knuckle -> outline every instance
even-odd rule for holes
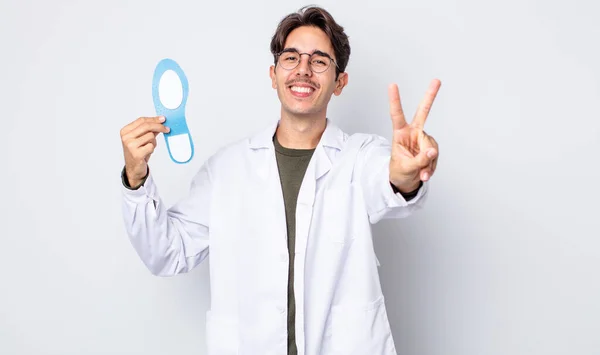
[[[135,150],[135,146],[133,142],[134,141],[128,141],[126,144],[127,149],[134,154]]]

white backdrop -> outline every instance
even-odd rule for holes
[[[348,31],[352,48],[347,89],[331,103],[329,117],[350,133],[359,131],[391,136],[386,87],[391,81],[399,84],[406,113],[413,113],[431,78],[440,78],[443,84],[425,129],[440,143],[440,163],[434,177],[428,207],[406,220],[382,222],[374,227],[384,290],[399,354],[440,355],[585,355],[600,354],[600,209],[599,205],[600,97],[599,5],[592,0],[567,2],[525,0],[489,1],[459,0],[343,2],[330,0],[321,2]],[[170,278],[152,277],[139,260],[125,234],[120,211],[120,172],[123,162],[119,129],[141,115],[154,115],[151,93],[152,70],[162,57],[177,60],[188,76],[191,88],[186,112],[197,153],[187,166],[171,163],[162,136],[150,162],[164,201],[170,206],[187,192],[191,178],[203,161],[221,146],[261,129],[279,115],[279,103],[268,76],[270,39],[280,18],[306,4],[297,1],[211,2],[187,1],[0,1],[0,89],[4,138],[0,142],[0,238],[0,354],[86,355],[91,354],[204,354],[204,317],[210,303],[207,263],[186,275]]]

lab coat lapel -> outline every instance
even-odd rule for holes
[[[332,164],[332,157],[341,149],[343,141],[343,132],[327,118],[327,124],[319,143],[307,168],[298,196],[296,218],[296,241],[303,244],[297,244],[297,248],[302,248],[299,250],[305,250],[312,217],[313,208],[319,186],[318,182],[331,170]]]
[[[298,203],[313,206],[315,198],[318,191],[318,181],[326,175],[331,170],[333,162],[333,157],[340,151],[343,144],[344,134],[334,123],[327,119],[327,125],[319,143],[316,148],[312,159],[307,169],[298,197]]]
[[[271,219],[268,224],[275,228],[268,231],[273,233],[278,247],[285,245],[287,249],[287,231],[285,215],[285,208],[279,172],[273,142],[273,137],[278,125],[277,121],[261,132],[250,138],[249,143],[251,158],[253,161],[251,166],[256,169],[256,185],[248,185],[253,189],[257,189],[254,195],[257,199],[257,205],[269,211]]]
[[[307,239],[312,217],[313,208],[317,189],[317,180],[326,174],[331,169],[331,163],[325,151],[323,146],[319,144],[316,149],[305,173],[298,195],[296,211],[296,248],[299,250],[305,250]]]

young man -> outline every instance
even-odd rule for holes
[[[319,7],[310,7],[284,17],[270,43],[275,63],[270,69],[272,84],[281,102],[281,117],[265,130],[247,139],[225,146],[207,160],[193,179],[189,194],[168,210],[162,202],[148,166],[148,160],[156,145],[156,134],[169,131],[158,117],[140,118],[121,129],[125,161],[123,172],[123,209],[126,228],[132,243],[141,259],[154,275],[168,276],[188,272],[210,255],[211,307],[207,315],[207,338],[209,354],[303,354],[307,355],[330,354],[396,354],[379,279],[370,226],[384,218],[406,217],[423,204],[428,181],[435,171],[438,153],[437,142],[423,131],[423,125],[441,83],[434,79],[411,124],[406,123],[395,84],[389,87],[393,140],[391,144],[379,136],[364,134],[346,135],[326,117],[327,106],[332,94],[340,95],[348,82],[348,74],[344,72],[350,53],[348,38],[329,13]]]

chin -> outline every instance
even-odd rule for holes
[[[321,110],[318,109],[313,107],[308,108],[302,107],[288,107],[285,110],[288,114],[296,116],[312,116],[319,113]]]
[[[311,102],[301,102],[295,101],[289,102],[283,105],[284,110],[291,114],[298,115],[313,115],[318,113],[322,111],[322,108],[315,105]]]

